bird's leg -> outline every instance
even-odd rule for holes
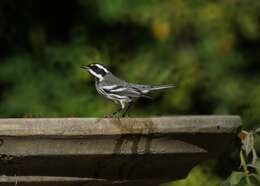
[[[121,117],[125,117],[126,114],[129,109],[132,102],[127,102],[129,103],[121,101],[120,104],[121,104],[121,108],[115,112],[110,115],[106,116],[107,117],[114,117],[118,118]]]
[[[123,100],[122,100],[118,103],[120,103],[121,107],[119,110],[114,113],[113,112],[113,116],[119,118],[120,117],[124,117],[125,114],[128,109],[128,105],[130,104],[126,104],[128,103]]]
[[[122,112],[123,109],[120,108],[120,109],[112,113],[112,116],[115,116]]]
[[[120,109],[116,111],[111,114],[108,114],[103,117],[107,118],[114,117],[119,117],[117,116],[119,112],[120,113],[122,109]]]
[[[132,104],[132,102],[130,102],[126,105],[125,109],[123,109],[122,113],[122,117],[126,117],[125,116],[129,109]]]

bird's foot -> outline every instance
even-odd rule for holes
[[[129,117],[128,113],[123,113],[122,116],[124,118],[128,118]]]
[[[105,115],[104,118],[117,118],[117,119],[121,118],[128,117],[128,112],[127,112],[129,107],[126,108],[128,109],[122,109],[115,112],[111,114]]]
[[[105,115],[104,118],[118,118],[118,120],[121,116],[122,118],[122,114],[121,114],[118,112],[113,112],[115,113]]]

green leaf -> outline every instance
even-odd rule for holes
[[[252,174],[249,176],[250,182],[253,184],[251,185],[258,186],[260,185],[260,176],[256,174]]]
[[[238,183],[233,186],[251,186],[247,181],[246,177],[243,177]]]
[[[239,184],[241,180],[245,177],[245,174],[243,172],[233,171],[229,178],[228,179],[231,185],[235,185]]]
[[[258,159],[258,158],[255,148],[253,148],[252,151],[252,156],[253,154],[252,160],[252,164],[255,165]]]
[[[247,157],[252,150],[253,152],[254,146],[254,137],[253,132],[248,132],[244,139],[242,141],[242,149],[245,151],[246,155]]]
[[[256,169],[258,174],[260,174],[260,160],[258,159],[255,164]]]
[[[256,134],[260,134],[260,128],[257,128],[255,131]]]
[[[226,180],[219,185],[221,186],[232,186],[229,180],[228,179]]]

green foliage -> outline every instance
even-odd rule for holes
[[[226,180],[220,185],[225,186],[256,186],[260,185],[260,162],[257,156],[255,148],[255,134],[257,134],[258,133],[260,128],[256,129],[258,130],[248,132],[243,130],[239,134],[239,136],[241,140],[242,146],[241,144],[240,155],[240,166],[242,170],[240,171],[233,171],[232,173],[227,180]]]
[[[203,163],[200,165],[199,165],[192,169],[187,178],[186,178],[182,180],[176,181],[169,183],[161,185],[162,186],[203,186],[207,185],[214,186],[219,186],[221,182],[220,178],[213,174],[212,166],[213,167],[215,166],[215,162],[211,161],[208,161]]]
[[[82,64],[97,62],[103,63],[117,75],[130,81],[155,84],[168,83],[174,83],[178,86],[171,90],[155,94],[153,101],[140,100],[130,111],[130,115],[167,115],[190,114],[233,114],[242,116],[245,128],[259,127],[260,119],[260,66],[259,59],[260,37],[259,26],[260,8],[260,1],[252,0],[193,1],[171,0],[116,0],[112,1],[104,0],[91,1],[87,0],[71,1],[19,1],[1,0],[0,5],[0,85],[1,89],[0,98],[0,117],[37,117],[100,116],[110,113],[116,109],[115,105],[97,95],[93,85],[93,80],[88,73],[79,68]],[[203,181],[194,176],[201,171],[196,169],[188,178],[198,184]],[[256,138],[256,152],[259,152],[260,140]],[[209,175],[210,179],[214,180],[214,175]]]

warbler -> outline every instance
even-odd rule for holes
[[[111,100],[117,104],[120,104],[120,109],[112,114],[112,116],[120,116],[124,117],[128,110],[131,104],[137,98],[143,97],[144,98],[150,98],[152,97],[145,95],[148,93],[152,91],[164,89],[173,88],[174,86],[173,84],[161,85],[150,85],[142,84],[130,83],[117,77],[111,73],[108,69],[101,64],[95,63],[91,63],[93,64],[86,65],[82,65],[81,68],[86,69],[90,74],[94,76],[95,80],[95,87],[98,93],[102,95],[108,99]]]

